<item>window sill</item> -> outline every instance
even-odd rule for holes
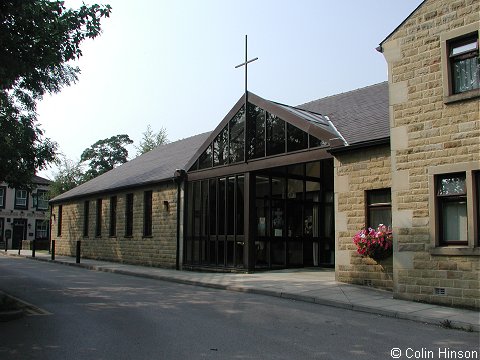
[[[477,89],[466,92],[447,96],[444,96],[444,103],[447,104],[474,99],[480,97],[480,89]]]
[[[430,249],[430,254],[432,255],[455,256],[480,256],[480,248],[478,247],[472,248],[465,246],[445,246],[443,247],[438,247]]]

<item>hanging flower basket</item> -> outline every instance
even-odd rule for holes
[[[393,239],[392,230],[388,227],[382,224],[380,224],[376,230],[372,228],[365,229],[365,227],[353,236],[353,242],[357,247],[357,251],[360,255],[378,260],[384,259],[391,256],[393,247]]]

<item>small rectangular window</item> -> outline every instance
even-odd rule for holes
[[[133,204],[134,198],[133,193],[130,193],[126,195],[125,214],[125,237],[129,237],[133,235],[133,208],[134,202]]]
[[[475,172],[475,184],[476,200],[475,198],[476,206],[476,212],[475,221],[474,225],[476,230],[476,246],[480,246],[480,171]]]
[[[376,190],[371,190],[367,191],[366,195],[367,201],[367,213],[366,226],[369,227],[376,228],[381,224],[391,227],[392,225],[391,198],[391,189],[378,189]]]
[[[22,190],[16,189],[15,194],[15,208],[18,209],[27,209],[28,198],[28,194],[27,190]]]
[[[467,218],[467,202],[466,179],[465,173],[460,173],[456,174],[450,174],[437,177],[437,189],[436,193],[437,203],[437,209],[439,217],[438,229],[440,236],[440,243],[443,245],[467,245],[468,240],[467,231],[468,227]]]
[[[146,236],[151,236],[152,234],[152,191],[145,191],[144,194],[144,231],[143,235]]]
[[[480,88],[480,65],[478,39],[478,32],[475,35],[460,39],[455,39],[449,43],[450,74],[451,78],[451,89],[453,94],[457,94]]]
[[[48,220],[36,220],[35,225],[35,239],[39,240],[43,240],[48,239]]]
[[[5,208],[6,189],[6,187],[0,187],[0,208]]]
[[[63,207],[64,206],[60,205],[58,207],[58,212],[57,217],[58,215],[57,224],[57,235],[59,238],[62,234],[62,225]]]
[[[102,229],[102,199],[97,199],[96,204],[96,219],[95,236],[97,237],[101,237]]]
[[[84,214],[83,219],[84,217],[83,230],[83,235],[84,237],[88,237],[89,235],[89,212],[90,214],[89,205],[89,201],[85,201],[84,204]]]
[[[117,207],[117,197],[113,195],[110,199],[110,223],[109,236],[112,237],[116,236],[116,227]]]
[[[47,210],[49,205],[48,202],[48,192],[44,190],[39,190],[38,189],[36,199],[37,197],[37,202],[36,206],[37,210]]]

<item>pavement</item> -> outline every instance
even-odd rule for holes
[[[115,273],[191,285],[278,297],[374,314],[413,321],[478,332],[480,331],[480,312],[476,311],[396,299],[391,292],[368,287],[336,282],[333,269],[293,269],[253,273],[249,274],[182,271],[117,263],[100,260],[84,259],[77,265],[75,257],[63,256],[56,255],[55,260],[51,261],[51,255],[46,252],[37,251],[33,259],[31,250],[24,250],[18,255],[18,250],[9,250],[5,252],[0,250],[0,255],[7,256],[21,256],[30,259],[79,267],[91,270]]]

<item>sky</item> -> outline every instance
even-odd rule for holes
[[[119,134],[128,134],[137,146],[149,124],[155,132],[164,127],[171,142],[208,131],[212,131],[244,93],[244,68],[235,69],[245,58],[245,35],[248,35],[248,58],[260,58],[248,66],[248,90],[264,98],[293,106],[328,96],[360,88],[387,80],[387,64],[382,54],[374,50],[421,2],[421,0],[244,0],[240,1],[224,0],[101,0],[97,3],[109,3],[112,7],[111,17],[101,21],[103,33],[98,37],[84,42],[82,48],[83,56],[73,64],[81,67],[79,81],[57,94],[44,96],[37,108],[39,123],[46,136],[57,142],[61,153],[73,161],[78,161],[82,152],[97,141]],[[79,8],[83,2],[78,0],[65,0],[66,7]],[[38,174],[53,179],[57,169],[51,168]],[[136,156],[136,150],[132,145],[128,147],[130,159]]]

